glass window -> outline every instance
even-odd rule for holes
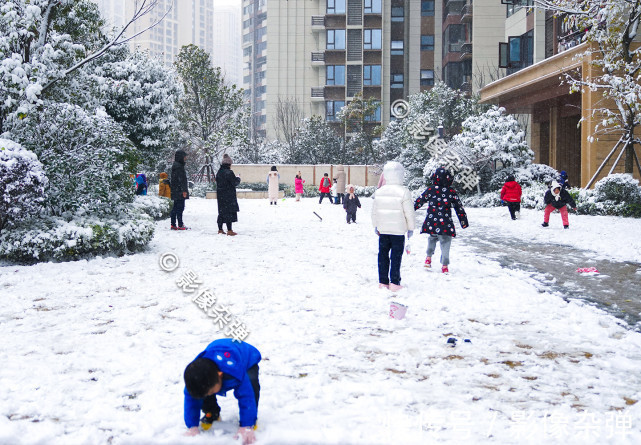
[[[434,51],[434,35],[422,35],[421,38],[421,51]]]
[[[391,21],[394,22],[403,22],[404,20],[404,7],[402,6],[396,6],[391,8]]]
[[[434,16],[435,3],[434,0],[422,0],[421,3],[421,15],[424,16]]]
[[[327,8],[326,10],[327,14],[345,14],[345,0],[327,0]]]
[[[380,103],[379,103],[373,115],[371,115],[365,116],[365,121],[372,122],[380,122],[381,120],[381,108]]]
[[[364,13],[376,13],[380,14],[381,12],[381,0],[365,0],[364,3]]]
[[[326,68],[326,85],[345,85],[345,65],[327,65]]]
[[[420,82],[421,86],[433,86],[434,84],[434,71],[432,70],[421,70],[420,75],[421,77]]]
[[[381,86],[381,65],[363,65],[363,85],[368,86]]]
[[[336,121],[337,119],[336,115],[340,109],[345,106],[345,101],[326,101],[326,121]]]
[[[394,74],[391,74],[391,79],[390,88],[403,88],[404,78],[404,74],[402,73],[398,73]]]
[[[327,31],[327,40],[326,49],[336,49],[345,50],[345,29],[331,29]]]
[[[391,55],[403,55],[404,53],[404,43],[402,40],[394,41],[395,40],[391,41]]]
[[[363,32],[363,49],[381,49],[381,39],[382,35],[381,33],[381,29],[365,29]]]

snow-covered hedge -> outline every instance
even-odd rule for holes
[[[0,232],[6,227],[32,215],[40,210],[45,198],[44,191],[48,181],[42,166],[35,154],[25,149],[20,145],[9,140],[0,138]]]
[[[170,214],[172,206],[172,201],[168,198],[151,195],[139,195],[134,198],[133,207],[148,215],[155,220],[159,220],[168,218]]]
[[[0,258],[23,263],[32,263],[42,261],[62,261],[73,260],[100,254],[111,254],[122,255],[142,250],[152,238],[154,233],[154,223],[150,217],[140,212],[129,212],[127,220],[123,214],[119,219],[74,218],[71,222],[57,217],[51,217],[31,220],[10,230],[3,231],[0,235]]]

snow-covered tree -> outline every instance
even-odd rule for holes
[[[525,133],[513,116],[505,113],[505,108],[493,106],[481,115],[468,117],[462,124],[463,131],[453,137],[449,144],[450,150],[457,154],[464,166],[470,167],[481,179],[480,187],[488,187],[490,183],[499,184],[503,183],[508,174],[514,174],[516,169],[525,167],[533,161],[534,154],[527,144],[525,138]],[[494,179],[498,175],[498,179]]]
[[[56,104],[48,107],[42,112],[14,122],[8,132],[12,139],[37,155],[49,180],[46,190],[46,209],[50,215],[67,217],[90,213],[100,215],[112,214],[119,211],[123,205],[133,200],[133,181],[130,177],[136,163],[136,150],[122,132],[121,126],[105,113],[89,114],[80,107],[67,104]]]
[[[591,111],[600,123],[595,127],[595,133],[590,138],[606,133],[619,135],[618,141],[588,184],[590,186],[613,155],[620,149],[620,154],[614,163],[613,170],[621,157],[625,154],[625,173],[632,173],[635,164],[641,173],[641,166],[634,147],[641,142],[636,130],[641,123],[641,47],[636,44],[641,13],[641,0],[535,0],[535,5],[564,15],[565,26],[570,29],[584,30],[583,40],[589,44],[585,52],[576,56],[591,61],[591,68],[588,72],[567,74],[566,79],[574,93],[586,90],[602,92],[604,100],[592,106]]]
[[[346,145],[346,150],[349,156],[355,163],[370,164],[376,163],[379,159],[379,155],[375,150],[375,146],[374,141],[382,134],[382,127],[377,124],[377,115],[380,119],[380,100],[373,98],[364,98],[362,92],[358,92],[354,97],[352,101],[337,113],[337,117],[341,122],[349,135]]]
[[[334,164],[347,162],[347,156],[343,144],[343,140],[338,135],[335,128],[324,120],[322,116],[314,115],[309,118],[305,118],[302,123],[297,132],[294,145],[294,152],[285,151],[284,156],[284,162],[294,164]]]
[[[210,158],[216,159],[221,156],[228,146],[236,144],[240,141],[246,143],[248,133],[247,120],[242,90],[226,82],[220,67],[213,67],[209,54],[194,44],[182,47],[176,59],[175,65],[183,85],[183,94],[178,104],[178,117],[181,123],[181,130],[192,146],[196,148]]]
[[[45,187],[48,181],[41,164],[38,160],[36,155],[15,142],[5,139],[0,139],[0,231],[13,222],[30,217],[38,213],[44,201],[45,193]]]
[[[234,152],[233,159],[236,164],[279,164],[283,162],[282,154],[286,152],[285,146],[277,140],[269,142],[254,142],[238,147]]]

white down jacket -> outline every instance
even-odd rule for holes
[[[381,234],[398,235],[405,235],[406,232],[415,228],[415,215],[413,203],[409,190],[402,185],[404,176],[404,168],[400,163],[392,161],[384,166],[383,173],[385,180],[385,185],[376,191],[372,211],[372,222]]]

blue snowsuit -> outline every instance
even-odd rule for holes
[[[257,406],[255,394],[247,372],[251,368],[261,360],[261,353],[253,346],[244,342],[237,342],[226,338],[213,341],[196,358],[205,358],[214,362],[223,373],[222,388],[216,395],[225,396],[227,391],[234,390],[234,395],[238,401],[241,427],[255,426],[257,418]],[[187,429],[199,425],[200,413],[203,403],[203,399],[196,399],[190,396],[185,387],[184,392],[184,419]]]

